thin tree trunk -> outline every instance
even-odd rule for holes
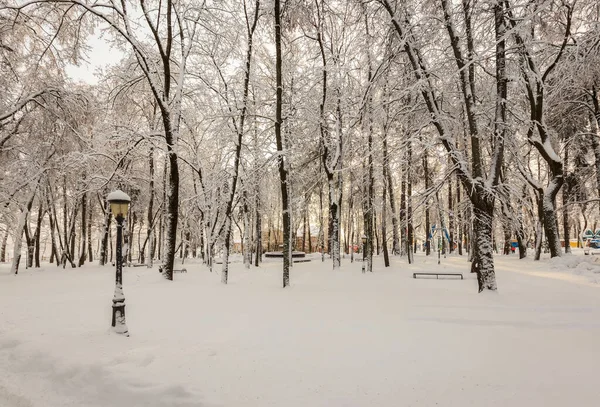
[[[400,203],[400,216],[399,214],[400,222],[400,232],[401,246],[400,253],[403,257],[406,253],[407,242],[406,211],[406,170],[407,164],[405,160],[405,154],[402,161],[403,161],[401,168],[401,180]]]
[[[396,210],[395,194],[393,180],[390,168],[390,159],[387,140],[389,127],[388,120],[390,120],[389,104],[389,93],[386,84],[384,84],[384,92],[385,102],[384,109],[386,113],[386,123],[383,129],[383,169],[385,182],[387,182],[387,187],[389,195],[389,202],[391,211],[392,229],[392,255],[399,255],[401,251],[399,239],[398,222],[398,218]]]
[[[6,250],[9,231],[8,225],[6,225],[6,228],[3,236],[2,243],[0,249],[0,262],[4,263],[5,261],[6,263]]]
[[[167,185],[168,165],[168,161],[166,157],[165,158],[163,168],[163,177],[162,181],[163,191],[163,204],[161,210],[161,214],[159,224],[158,257],[164,265],[165,257],[165,229],[167,205]]]
[[[246,269],[250,268],[252,260],[252,251],[250,239],[251,239],[250,210],[248,204],[248,197],[245,189],[243,192],[243,221],[244,225],[243,246],[244,265]]]
[[[27,217],[31,209],[36,192],[37,188],[37,183],[33,190],[30,194],[29,198],[26,203],[21,210],[18,223],[13,240],[14,244],[13,251],[13,260],[10,273],[16,275],[18,274],[20,261],[21,257],[22,239],[26,226]]]
[[[412,142],[409,138],[407,142],[407,162],[408,164],[406,174],[406,213],[407,235],[407,245],[406,250],[409,264],[414,263],[414,255],[413,242],[414,238],[413,221],[412,198],[412,171],[411,167],[412,161]]]
[[[274,11],[276,62],[276,101],[275,124],[275,135],[278,154],[278,163],[282,204],[283,228],[283,288],[289,286],[290,282],[289,270],[290,266],[290,214],[288,198],[288,188],[287,181],[288,175],[283,154],[283,143],[281,129],[283,120],[282,116],[283,94],[282,67],[281,32],[281,21],[280,0],[274,0]]]
[[[518,244],[519,252],[519,258],[521,259],[526,258],[527,254],[527,248],[526,244],[524,240],[524,233],[522,225],[521,225],[517,231],[516,234]]]
[[[366,189],[367,195],[366,200],[366,210],[364,211],[365,223],[365,231],[367,238],[367,250],[366,257],[367,263],[366,272],[373,272],[373,249],[374,220],[375,216],[374,209],[374,188],[373,131],[373,104],[372,95],[369,95],[367,105],[367,153],[368,161]],[[367,80],[370,84],[373,78],[371,54],[367,43],[367,54],[368,66]],[[365,9],[364,17],[365,25],[365,30],[368,39],[370,35],[369,30],[368,17]]]
[[[387,243],[387,232],[386,228],[387,216],[387,186],[384,180],[383,187],[382,210],[381,228],[383,249],[384,261],[384,266],[389,268],[390,264]]]
[[[258,267],[260,262],[262,258],[262,215],[260,209],[260,200],[258,188],[258,183],[257,186],[257,190],[255,200],[255,231],[256,235],[255,242],[256,245],[254,263],[255,267]]]
[[[81,228],[80,232],[81,240],[81,244],[80,255],[78,263],[78,267],[80,267],[85,263],[87,254],[86,244],[87,232],[87,194],[84,192],[81,199]]]
[[[60,264],[59,255],[58,256],[59,251],[56,242],[56,233],[55,229],[59,228],[55,216],[55,211],[54,206],[50,202],[50,198],[51,192],[49,184],[46,189],[46,202],[48,209],[49,219],[49,223],[51,238],[51,243],[52,247],[51,250],[50,263],[55,261],[57,266],[61,265]],[[60,240],[60,232],[58,232],[58,236]]]
[[[568,183],[562,190],[563,212],[563,233],[564,247],[565,253],[571,253],[570,241],[569,228],[569,208],[567,205],[569,201],[570,189]],[[569,148],[567,145],[564,150],[564,178],[567,179],[567,173],[569,154]]]
[[[321,259],[323,263],[324,261],[325,257],[325,253],[324,222],[323,198],[323,185],[321,182],[319,192],[319,222],[320,220],[319,229],[318,242],[320,247],[321,255]]]
[[[302,244],[302,251],[306,253],[306,248],[307,228],[307,224],[308,206],[308,202],[306,202],[306,197],[305,199],[305,206],[303,210],[303,223]]]
[[[540,190],[536,194],[536,201],[537,205],[538,217],[536,224],[535,235],[535,249],[534,260],[539,261],[541,257],[542,246],[543,242],[542,234],[543,228],[543,219],[544,215],[542,199],[543,194]]]
[[[239,178],[239,170],[241,157],[242,141],[245,130],[245,124],[248,106],[249,85],[251,70],[253,43],[253,35],[258,22],[260,1],[258,0],[255,3],[254,18],[253,22],[246,20],[248,27],[247,50],[246,55],[242,107],[239,117],[231,117],[233,126],[237,134],[233,167],[233,177],[230,188],[225,211],[225,216],[226,220],[225,225],[225,244],[228,246],[231,242],[231,231],[233,211],[233,205]],[[223,269],[221,277],[221,281],[227,285],[228,273],[228,266],[227,266],[230,247],[226,247],[224,251]],[[289,228],[289,212],[287,214],[288,228]],[[279,106],[279,114],[281,118],[281,106]],[[279,87],[278,90],[278,97],[281,96]],[[289,241],[289,229],[287,237]],[[250,263],[246,263],[248,268]],[[284,198],[287,199],[287,193]],[[280,139],[282,134],[279,134]],[[278,99],[281,104],[282,101]]]
[[[64,245],[67,249],[65,254],[66,256],[65,260],[63,263],[63,269],[66,265],[66,261],[68,261],[72,268],[76,268],[75,259],[75,246],[77,234],[76,233],[76,221],[79,209],[79,202],[76,200],[73,206],[73,210],[71,216],[69,220],[68,244]],[[66,211],[66,204],[64,208]]]
[[[92,235],[92,231],[93,209],[93,203],[91,196],[89,198],[88,212],[87,233],[87,240],[88,260],[89,262],[93,262],[93,258]]]
[[[99,256],[99,265],[101,266],[105,265],[108,261],[108,254],[109,232],[112,214],[110,208],[108,201],[104,200],[104,213],[103,232],[101,240],[101,246]]]
[[[147,215],[147,231],[148,251],[148,255],[146,260],[146,264],[149,269],[153,266],[153,251],[154,244],[153,239],[154,235],[153,231],[154,227],[153,223],[154,221],[154,197],[155,193],[154,176],[155,171],[154,160],[154,149],[152,146],[149,151],[148,157],[149,173],[149,199]]]
[[[508,220],[505,216],[505,219],[502,225],[504,237],[503,254],[508,256],[511,252],[511,229],[509,223],[508,225]]]
[[[448,179],[448,219],[449,245],[449,249],[448,251],[450,254],[453,253],[454,247],[454,241],[455,237],[454,232],[454,210],[453,203],[452,180],[452,175]]]
[[[33,260],[35,247],[35,242],[33,236],[31,236],[30,225],[29,227],[30,220],[29,213],[25,222],[24,231],[27,250],[26,251],[26,269],[32,268],[33,264]]]
[[[463,220],[462,211],[460,208],[461,202],[461,187],[458,181],[458,174],[457,176],[456,199],[456,206],[457,210],[456,210],[458,229],[458,233],[459,233],[457,245],[458,250],[458,254],[462,256],[463,254],[463,240],[464,236],[463,234],[464,228],[464,224]]]
[[[428,257],[431,253],[431,244],[430,233],[431,229],[430,218],[430,211],[428,201],[426,197],[425,203],[425,227],[426,249],[426,254]],[[423,153],[423,163],[425,183],[425,193],[427,198],[429,193],[430,185],[430,178],[428,166],[428,156],[426,148]]]
[[[42,223],[44,215],[44,208],[41,198],[40,200],[37,219],[36,223],[36,227],[33,240],[34,240],[35,250],[34,259],[36,268],[40,268],[40,245],[41,231]]]

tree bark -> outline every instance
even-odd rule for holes
[[[406,157],[404,153],[401,168],[401,181],[400,204],[400,232],[401,246],[400,253],[402,257],[406,254],[407,242],[407,233],[406,210],[406,176],[407,164],[405,159]]]
[[[108,261],[108,246],[109,232],[112,214],[110,210],[110,206],[108,202],[104,198],[104,207],[103,211],[104,213],[103,232],[101,240],[101,246],[99,256],[99,265],[101,266],[105,265]]]
[[[425,212],[425,246],[426,256],[431,255],[431,240],[432,236],[430,234],[431,229],[430,216],[430,210],[427,197],[424,202]],[[430,177],[428,165],[428,154],[426,148],[423,153],[423,165],[424,171],[425,185],[426,197],[428,196],[430,188]]]
[[[38,211],[38,215],[36,223],[36,227],[33,240],[34,240],[35,251],[34,258],[36,268],[40,268],[40,247],[41,231],[42,223],[45,211],[44,210],[44,206],[42,200],[40,199]]]
[[[289,274],[290,262],[290,221],[291,219],[288,198],[288,189],[287,180],[288,174],[286,169],[281,130],[283,120],[282,116],[283,94],[282,69],[281,27],[281,19],[280,0],[274,0],[275,47],[276,51],[276,101],[275,124],[275,134],[278,157],[278,164],[282,202],[283,232],[283,286],[284,288],[290,285],[290,278]]]
[[[492,290],[497,290],[494,270],[492,241],[493,207],[493,200],[479,202],[473,206],[474,214],[474,231],[476,242],[476,248],[473,259],[472,265],[476,269],[479,288],[479,293],[485,289]]]
[[[13,240],[14,244],[13,251],[13,260],[10,273],[16,275],[18,274],[20,261],[21,257],[22,239],[23,234],[26,227],[26,222],[27,218],[32,206],[36,193],[37,187],[37,183],[33,190],[30,194],[25,204],[22,208],[18,223]]]
[[[454,232],[454,213],[453,200],[452,179],[451,175],[448,179],[448,221],[449,243],[449,247],[448,252],[451,254],[454,250],[454,241],[455,237]]]
[[[8,225],[6,225],[6,228],[3,235],[2,243],[0,247],[0,262],[2,263],[6,262],[6,250],[9,231]]]
[[[392,229],[392,255],[399,255],[401,252],[399,237],[398,224],[398,217],[396,209],[395,195],[393,179],[390,168],[390,158],[388,150],[388,130],[389,126],[387,122],[390,118],[389,107],[390,105],[387,87],[384,83],[384,96],[386,100],[384,107],[386,114],[386,123],[383,129],[383,164],[384,178],[387,183],[389,196],[389,202],[391,211]]]
[[[257,183],[257,190],[255,198],[255,231],[256,235],[255,240],[255,246],[256,244],[254,263],[255,267],[258,267],[260,262],[262,258],[262,215],[260,209],[260,199],[258,185]]]
[[[88,212],[87,231],[87,242],[88,260],[89,262],[93,262],[93,258],[92,235],[92,231],[93,209],[93,203],[91,196],[89,198]]]
[[[243,242],[243,249],[244,265],[246,269],[249,269],[251,265],[252,259],[251,235],[250,214],[250,210],[248,204],[248,197],[245,189],[243,192],[243,224],[244,229]]]
[[[562,213],[563,217],[563,231],[564,249],[565,253],[571,253],[570,240],[569,227],[570,229],[569,220],[569,206],[567,205],[569,201],[570,189],[570,185],[567,184],[562,190],[562,195],[563,209]],[[567,173],[569,154],[569,148],[567,145],[564,150],[564,160],[563,158],[564,166],[564,179],[567,179]]]
[[[384,266],[389,268],[390,264],[387,243],[387,232],[386,228],[387,214],[387,186],[385,181],[383,187],[382,211],[381,228],[382,234],[382,238],[384,261]]]
[[[154,176],[155,171],[154,164],[154,148],[152,147],[149,151],[148,157],[149,173],[149,198],[147,216],[147,230],[148,252],[146,263],[147,267],[150,268],[153,266],[153,251],[154,244],[153,240],[154,232],[153,234],[154,224],[154,197],[155,193]]]
[[[29,214],[28,215],[25,222],[24,229],[25,238],[27,250],[26,253],[26,269],[32,268],[35,248],[35,241],[31,233],[29,223],[30,223]]]
[[[84,192],[81,198],[81,230],[80,228],[81,243],[80,256],[78,262],[78,267],[80,267],[85,263],[87,254],[86,244],[87,242],[87,194]]]
[[[414,263],[414,248],[413,243],[414,239],[413,222],[412,197],[412,172],[411,168],[412,160],[412,142],[409,138],[407,141],[407,161],[408,165],[406,173],[406,213],[407,235],[407,256],[409,264]]]

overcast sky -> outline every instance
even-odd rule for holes
[[[117,63],[121,60],[123,55],[121,51],[115,48],[111,48],[109,44],[102,38],[100,38],[100,34],[98,32],[89,37],[87,43],[91,49],[86,58],[88,63],[82,62],[80,66],[69,65],[66,70],[68,75],[75,81],[81,81],[93,84],[97,84],[98,78],[95,74],[98,70],[108,65],[112,65]]]

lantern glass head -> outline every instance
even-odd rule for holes
[[[110,204],[112,214],[116,217],[120,215],[124,218],[127,216],[129,204],[130,204],[130,198],[127,194],[120,190],[117,190],[110,193],[107,197],[107,199]]]
[[[367,237],[364,233],[361,237],[362,243],[365,244],[367,240]]]

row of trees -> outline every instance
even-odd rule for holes
[[[241,236],[245,265],[258,265],[265,237],[290,253],[293,246],[307,250],[316,225],[318,248],[330,254],[333,268],[341,267],[341,253],[348,253],[365,233],[367,268],[372,271],[374,253],[381,249],[387,266],[390,254],[412,257],[418,238],[426,240],[433,224],[447,229],[460,254],[468,249],[481,290],[496,290],[493,260],[494,241],[517,239],[523,257],[529,240],[534,241],[537,260],[545,238],[552,257],[561,255],[560,241],[595,225],[600,191],[600,107],[597,91],[600,69],[599,5],[595,2],[558,0],[475,2],[471,0],[417,2],[385,0],[327,0],[131,1],[98,3],[86,0],[6,1],[0,8],[0,50],[1,58],[0,145],[3,252],[10,237],[14,247],[13,272],[18,272],[22,235],[28,247],[27,265],[36,264],[48,238],[51,262],[75,266],[92,260],[95,252],[106,263],[111,219],[104,198],[116,186],[130,194],[133,204],[128,222],[130,248],[142,264],[158,258],[165,263],[165,276],[171,280],[176,252],[199,254],[212,270],[215,254],[222,251],[222,281],[227,283],[229,254],[235,234]],[[65,77],[65,66],[86,56],[85,38],[92,33],[101,36],[123,54],[122,62],[103,71],[98,85],[74,84]],[[290,256],[284,256],[283,286],[289,285]]]

